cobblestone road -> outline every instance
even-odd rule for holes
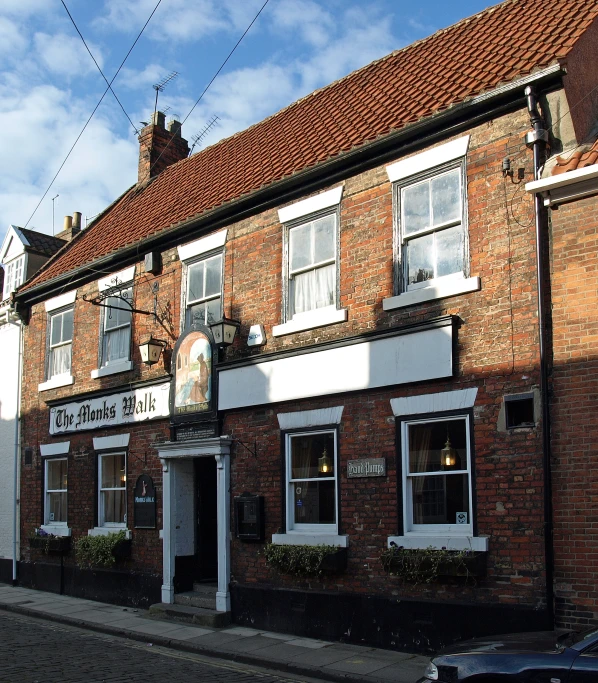
[[[40,683],[61,682],[110,683],[127,682],[162,683],[179,681],[209,683],[270,683],[306,681],[312,680],[269,672],[246,665],[222,661],[126,640],[67,626],[0,611],[0,682],[5,683]]]

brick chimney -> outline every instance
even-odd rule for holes
[[[81,220],[82,214],[79,212],[74,212],[72,217],[68,214],[64,219],[63,230],[55,236],[60,239],[67,241],[71,241],[75,235],[81,231]]]
[[[164,113],[158,111],[153,114],[151,123],[143,128],[138,138],[140,145],[138,172],[138,184],[143,183],[156,176],[169,166],[187,157],[189,153],[188,141],[181,137],[181,122],[174,120],[170,122],[166,130]]]

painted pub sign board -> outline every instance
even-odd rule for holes
[[[89,430],[167,417],[169,413],[169,404],[170,382],[167,382],[121,392],[109,394],[80,401],[76,401],[53,406],[50,410],[50,420],[49,433],[52,435]]]

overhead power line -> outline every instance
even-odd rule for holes
[[[101,68],[95,58],[87,44],[83,36],[69,10],[64,0],[60,0],[65,9],[75,29],[79,35],[87,51],[107,85],[109,89],[134,129],[135,133],[139,134],[139,131],[134,124],[111,86],[111,82],[109,83]]]
[[[212,78],[181,123],[181,127],[185,123],[193,111],[199,103],[214,81],[220,73],[234,53],[253,25],[257,20],[269,1],[270,0],[265,0],[262,6],[257,13],[230,52]],[[171,143],[172,138],[170,139],[158,157],[151,166],[150,173]]]
[[[110,87],[120,72],[126,61],[155,13],[162,1],[158,0],[153,10],[133,43],[101,97],[83,127],[47,188],[43,195],[24,226],[26,228],[30,222],[61,171],[94,115],[102,102]]]

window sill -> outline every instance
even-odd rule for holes
[[[45,524],[40,527],[46,532],[55,536],[67,537],[71,537],[71,529],[65,525],[51,524]]]
[[[88,530],[88,536],[106,536],[110,534],[116,534],[122,531],[125,531],[125,538],[130,540],[131,536],[131,531],[124,526],[120,527],[116,526],[112,527],[96,527]]]
[[[299,545],[314,546],[322,544],[346,548],[349,544],[349,536],[345,535],[302,533],[297,532],[295,533],[289,533],[285,534],[281,533],[272,535],[272,543],[276,545]]]
[[[100,378],[106,376],[124,372],[129,371],[133,368],[133,362],[129,360],[123,361],[104,366],[100,368],[91,371],[91,378],[94,379]]]
[[[423,535],[410,534],[405,536],[388,536],[387,541],[388,548],[393,541],[397,546],[409,549],[426,549],[430,547],[435,549],[460,550],[470,550],[478,552],[488,552],[488,537],[457,536],[455,535],[451,536]]]
[[[51,378],[45,382],[38,385],[38,390],[39,392],[70,385],[74,384],[74,379],[72,375],[68,375],[57,375]]]
[[[439,279],[436,284],[432,286],[406,292],[383,300],[383,310],[388,311],[402,308],[426,302],[458,295],[470,292],[481,290],[481,282],[479,277],[470,277],[472,278],[455,279],[451,278],[448,282],[443,282]]]
[[[297,315],[288,322],[272,327],[272,335],[276,337],[337,323],[344,322],[347,320],[347,309],[339,309],[328,307]]]

